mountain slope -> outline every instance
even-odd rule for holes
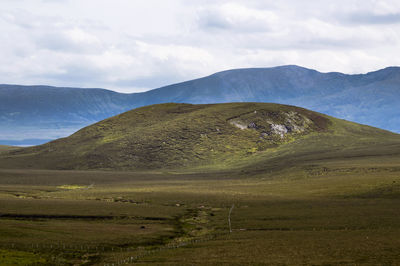
[[[18,149],[18,147],[4,145],[0,145],[0,152],[9,151],[9,150]]]
[[[131,109],[133,104],[131,99],[132,95],[128,95],[102,89],[59,88],[46,86],[29,86],[7,85],[0,85],[0,139],[15,140],[24,139],[53,139],[70,135],[78,129],[106,118]],[[32,141],[34,145],[35,140]]]
[[[43,86],[28,86],[0,85],[0,143],[7,144],[4,140],[19,140],[24,138],[35,139],[52,139],[66,136],[87,125],[137,107],[153,104],[170,102],[187,103],[259,102],[274,102],[299,106],[337,117],[390,130],[396,132],[400,132],[400,67],[391,67],[361,75],[347,75],[339,73],[321,73],[317,71],[296,66],[282,66],[271,68],[259,68],[230,70],[217,73],[210,76],[164,87],[142,93],[128,94],[122,94],[100,89],[59,88]]]
[[[274,68],[242,69],[224,71],[204,78],[168,86],[144,93],[141,98],[140,105],[146,105],[152,103],[153,99],[161,99],[170,102],[204,103],[239,102],[272,102],[299,106],[344,119],[374,126],[396,132],[400,132],[400,81],[400,67],[391,67],[381,70],[361,75],[347,75],[340,73],[321,73],[317,71],[296,66],[283,66]]]
[[[266,160],[274,160],[277,154],[289,152],[293,156],[300,154],[320,153],[333,152],[351,147],[372,147],[372,151],[377,152],[373,146],[378,146],[389,141],[400,141],[399,135],[385,131],[340,120],[304,109],[292,106],[262,103],[231,103],[202,105],[180,104],[164,104],[142,107],[105,120],[83,129],[67,138],[61,139],[39,146],[16,150],[0,156],[0,167],[5,168],[87,169],[129,169],[196,168],[200,167],[225,168],[240,167],[244,169],[252,165],[265,165]],[[293,150],[287,147],[297,147]],[[310,141],[317,141],[311,145]]]

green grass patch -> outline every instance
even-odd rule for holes
[[[76,185],[60,185],[62,186],[57,186],[57,188],[62,189],[73,190],[77,189],[81,189],[88,188],[88,186]]]
[[[41,257],[40,255],[28,252],[11,250],[0,249],[0,264],[6,266],[16,266],[39,265],[46,264],[47,260],[46,259]]]

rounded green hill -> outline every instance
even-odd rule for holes
[[[18,167],[57,169],[146,169],[199,167],[213,165],[224,166],[231,166],[277,148],[283,145],[317,134],[333,135],[341,127],[344,135],[359,130],[368,134],[392,134],[384,131],[343,121],[298,107],[266,103],[237,103],[200,105],[167,103],[138,108],[110,118],[87,127],[66,138],[56,140],[43,145],[12,151],[0,161],[2,167],[6,164]]]

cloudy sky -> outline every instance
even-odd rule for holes
[[[207,0],[0,0],[0,83],[21,84],[42,84],[59,86],[100,87],[125,92],[143,91],[172,83],[205,76],[225,69],[251,67],[270,67],[280,65],[295,64],[325,72],[336,71],[347,73],[363,73],[394,65],[400,65],[400,0],[276,0],[272,1],[260,0],[229,1]]]

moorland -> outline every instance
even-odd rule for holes
[[[187,265],[199,264],[218,265],[397,265],[400,258],[400,218],[397,213],[400,200],[400,135],[386,131],[342,120],[293,106],[255,103],[208,105],[164,104],[139,108],[105,120],[83,129],[68,137],[35,147],[21,148],[0,147],[0,261],[5,265],[95,265],[152,264]]]

